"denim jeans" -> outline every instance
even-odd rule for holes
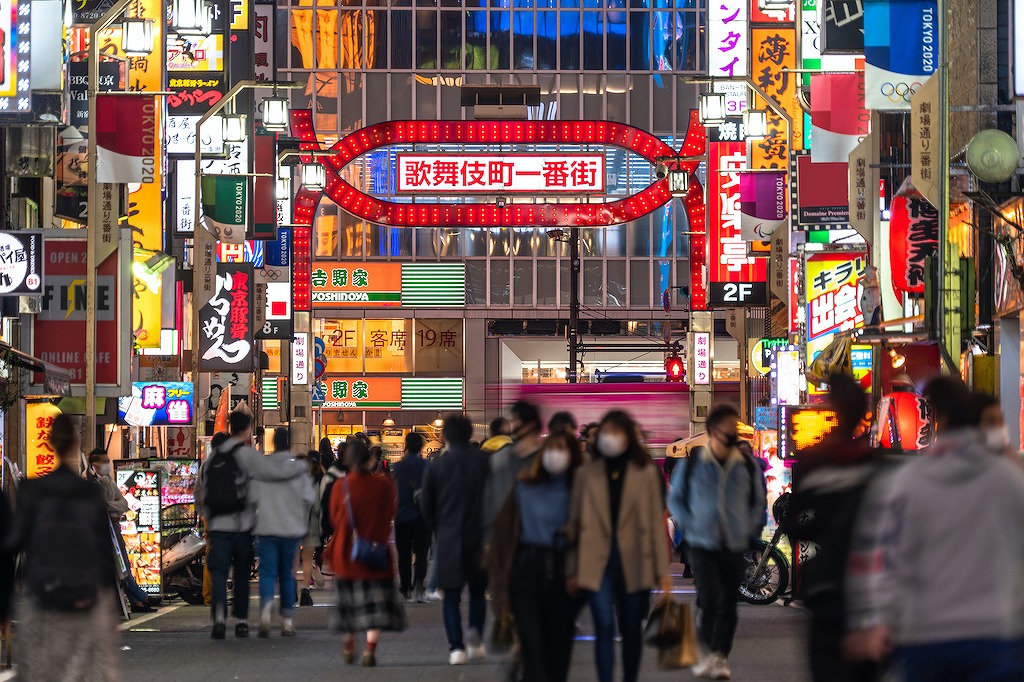
[[[140,603],[143,604],[148,604],[148,599],[149,595],[139,587],[133,575],[129,572],[124,581],[124,590],[133,605]]]
[[[294,564],[299,545],[300,538],[286,538],[274,536],[258,536],[257,545],[259,560],[259,589],[261,614],[268,604],[273,604],[275,586],[280,582],[280,607],[282,618],[292,618],[295,610],[296,586]]]
[[[902,647],[897,651],[896,658],[900,672],[899,679],[903,682],[1018,682],[1024,679],[1024,639],[1013,640],[984,639],[976,640],[953,641]]]
[[[250,574],[252,569],[253,553],[252,537],[250,533],[210,531],[210,551],[207,557],[207,566],[211,574],[212,584],[212,597],[211,606],[214,622],[225,622],[227,607],[227,581],[230,568],[234,570],[234,583],[232,613],[236,619],[243,621],[248,619],[250,583]]]
[[[617,615],[622,637],[624,682],[634,682],[638,681],[643,645],[642,632],[644,619],[649,611],[650,591],[644,590],[627,594],[618,549],[613,548],[599,591],[587,593],[595,630],[595,658],[599,682],[613,682],[615,624]]]
[[[448,638],[450,651],[466,649],[461,621],[461,598],[462,588],[454,590],[444,589],[443,616],[446,633]],[[486,580],[480,577],[469,582],[469,626],[479,638],[483,636],[486,616]]]

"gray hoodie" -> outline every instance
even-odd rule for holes
[[[894,644],[907,645],[986,638],[1007,639],[1024,637],[1024,471],[1006,458],[996,456],[984,447],[979,431],[968,429],[941,434],[934,446],[890,475],[880,477],[863,503],[851,551],[848,583],[849,624],[853,629],[882,623],[890,625]]]
[[[242,512],[217,516],[210,518],[208,510],[203,503],[206,486],[206,470],[208,462],[217,457],[219,453],[229,451],[239,444],[239,440],[231,437],[221,445],[218,452],[213,452],[201,467],[196,487],[196,504],[207,524],[207,530],[215,532],[252,532],[256,521],[253,481],[286,481],[301,473],[308,475],[308,468],[305,463],[294,460],[282,462],[274,462],[251,447],[243,444],[234,453],[248,491],[246,508]],[[295,537],[303,535],[304,531],[300,531]]]
[[[254,533],[259,536],[268,536],[290,538],[300,538],[305,536],[308,530],[310,509],[316,495],[312,477],[305,466],[298,471],[292,466],[296,461],[292,453],[286,451],[272,453],[266,459],[280,475],[290,477],[276,480],[254,480],[251,485],[251,496],[256,506],[256,521]]]

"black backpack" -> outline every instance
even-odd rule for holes
[[[210,517],[240,513],[245,510],[247,502],[247,492],[244,475],[234,454],[243,446],[239,443],[227,451],[216,450],[206,464],[204,504]]]
[[[38,500],[26,555],[25,583],[43,610],[60,611],[87,611],[97,603],[99,587],[104,581],[99,553],[100,540],[91,522],[99,517],[96,500],[85,497],[61,497],[53,496]]]

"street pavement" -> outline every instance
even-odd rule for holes
[[[325,682],[333,680],[406,682],[423,681],[466,682],[495,682],[499,680],[499,656],[462,667],[450,667],[439,603],[408,606],[409,628],[401,633],[383,633],[378,650],[378,667],[370,670],[356,666],[343,665],[340,655],[340,636],[330,629],[332,593],[327,589],[314,592],[315,607],[300,608],[296,620],[298,635],[294,638],[281,638],[277,627],[269,640],[257,639],[255,626],[248,640],[236,640],[230,627],[226,641],[212,641],[209,636],[209,610],[205,607],[171,605],[150,616],[138,617],[122,626],[123,680],[152,682],[253,681]],[[763,606],[740,605],[740,624],[731,661],[733,679],[763,682],[800,682],[808,679],[805,661],[805,615],[798,609],[779,605]],[[573,682],[595,681],[593,658],[592,626],[584,609],[570,677]],[[655,649],[645,648],[641,680],[655,682],[694,679],[688,670],[658,670]],[[677,598],[693,603],[692,585],[681,586]],[[257,612],[254,601],[250,616],[255,620]],[[357,638],[357,651],[362,651],[363,641]]]

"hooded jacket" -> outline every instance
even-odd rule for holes
[[[1024,637],[1024,506],[1024,470],[985,448],[978,430],[964,429],[940,434],[935,445],[888,477],[881,479],[865,500],[852,551],[847,588],[850,627],[863,627],[879,622],[888,623],[897,646],[975,639],[1010,639]]]
[[[294,538],[304,537],[308,534],[310,509],[316,496],[312,477],[307,471],[293,467],[296,462],[291,452],[273,452],[266,459],[266,463],[277,475],[274,480],[255,480],[251,485],[251,496],[256,506],[256,520],[254,533],[259,536]]]
[[[484,441],[480,448],[483,453],[487,454],[497,452],[507,445],[511,445],[513,441],[510,436],[504,434],[500,434],[491,437]]]

